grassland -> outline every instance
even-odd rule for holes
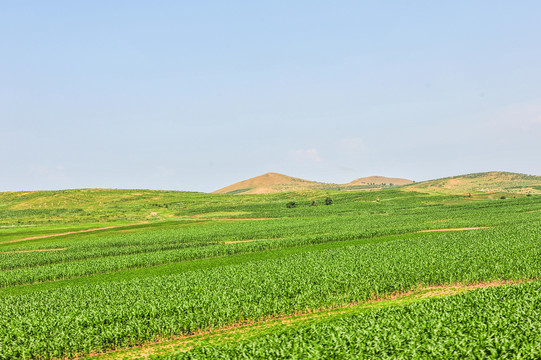
[[[541,263],[541,196],[509,192],[461,194],[447,194],[401,188],[362,192],[315,190],[256,195],[232,195],[140,190],[106,190],[94,189],[0,194],[0,359],[58,358],[97,355],[104,358],[158,356],[166,358],[273,358],[290,357],[339,358],[361,357],[539,357],[541,345],[539,314]],[[333,205],[323,206],[326,197],[333,198]],[[489,289],[475,289],[481,284],[491,284]],[[298,205],[294,208],[285,207],[291,200]],[[424,230],[456,230],[430,232]]]
[[[537,176],[524,174],[505,172],[488,172],[484,173],[476,173],[439,179],[422,182],[406,186],[413,191],[428,191],[432,193],[437,192],[447,194],[456,194],[487,193],[491,194],[498,193],[533,194],[541,194],[541,176]]]

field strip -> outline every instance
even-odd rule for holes
[[[103,353],[90,354],[84,358],[90,357],[98,359],[137,359],[151,356],[166,355],[188,351],[194,347],[207,346],[213,346],[245,340],[250,338],[280,331],[292,326],[299,326],[308,325],[323,319],[327,319],[344,315],[359,313],[395,306],[405,305],[431,298],[450,296],[477,289],[519,284],[535,280],[525,280],[511,281],[499,280],[469,284],[460,284],[424,286],[420,284],[418,289],[396,294],[362,303],[350,303],[329,308],[316,309],[280,316],[272,317],[257,321],[247,321],[229,325],[222,328],[200,331],[194,334],[175,337]]]
[[[418,233],[437,232],[459,231],[478,230],[482,229],[486,229],[489,227],[469,227],[467,228],[456,228],[438,229],[434,229],[422,230],[418,231]]]
[[[87,229],[74,231],[60,233],[44,235],[35,236],[31,237],[16,239],[0,242],[0,244],[12,243],[17,242],[45,238],[68,235],[72,234],[90,232],[118,228],[132,226],[136,225],[145,224],[149,221],[144,221],[142,222],[129,224],[104,227]]]
[[[51,249],[44,249],[26,250],[22,250],[10,251],[0,252],[1,253],[5,254],[14,253],[22,253],[37,252],[41,252],[58,251],[62,251],[67,249],[65,248],[55,248]]]

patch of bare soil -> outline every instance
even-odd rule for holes
[[[457,231],[461,231],[476,230],[485,229],[489,227],[470,227],[468,228],[458,228],[438,229],[434,229],[422,230],[418,231],[419,233],[434,232],[438,232]]]
[[[111,229],[116,228],[126,227],[130,226],[144,224],[149,222],[145,221],[144,221],[142,222],[130,224],[120,225],[89,229],[73,231],[61,233],[44,235],[37,236],[18,239],[10,240],[2,242],[0,242],[0,244],[17,242],[21,241],[37,239],[53,237],[66,235],[80,233],[90,232],[94,231]]]

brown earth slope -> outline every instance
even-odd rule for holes
[[[390,178],[379,176],[375,176],[364,178],[360,178],[347,184],[340,184],[324,183],[306,180],[276,173],[269,173],[239,182],[215,191],[213,193],[228,194],[254,194],[275,193],[289,191],[308,190],[312,189],[327,190],[353,190],[365,188],[383,187],[393,185],[403,185],[412,183],[413,181],[405,179],[395,178]]]
[[[288,191],[315,189],[321,189],[337,187],[337,185],[316,182],[288,176],[286,175],[270,172],[263,175],[239,182],[215,191],[212,193],[229,194],[253,194],[274,193]]]

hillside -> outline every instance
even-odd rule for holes
[[[476,192],[489,193],[500,192],[522,194],[533,193],[531,194],[541,193],[541,176],[537,176],[515,173],[494,171],[494,172],[477,173],[451,177],[426,181],[408,185],[406,189],[421,191],[435,191],[447,193],[463,193]]]
[[[260,194],[312,189],[322,189],[337,188],[339,185],[316,182],[288,176],[286,175],[271,172],[236,183],[215,191],[212,193],[221,194]]]
[[[360,178],[346,184],[342,184],[324,183],[306,180],[276,173],[268,173],[263,175],[259,176],[233,184],[213,192],[219,194],[256,194],[275,193],[288,191],[309,190],[351,190],[379,188],[396,185],[403,185],[413,183],[413,181],[399,178],[391,178],[380,176],[375,176]]]
[[[405,185],[413,183],[413,181],[408,179],[398,178],[392,178],[380,176],[371,176],[369,177],[359,178],[345,185],[401,185]]]

